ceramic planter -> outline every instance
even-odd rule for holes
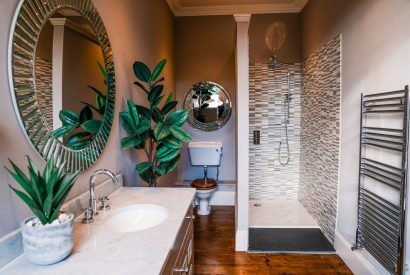
[[[22,225],[22,232],[24,253],[29,261],[35,264],[44,265],[48,265],[56,263],[66,258],[71,253],[73,246],[73,233],[74,215],[71,213],[65,213],[70,216],[69,219],[60,224],[44,227],[30,227],[26,226],[26,223],[31,220],[35,219],[35,217],[31,217],[25,220]]]

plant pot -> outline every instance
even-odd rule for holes
[[[22,225],[22,233],[24,253],[29,261],[35,264],[42,265],[48,265],[56,263],[66,258],[71,253],[73,246],[73,234],[74,214],[70,213],[66,213],[70,218],[62,223],[44,227],[29,227],[25,224],[37,217],[31,217],[25,220]]]

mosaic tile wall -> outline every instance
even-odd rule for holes
[[[36,89],[37,97],[41,111],[47,122],[51,130],[53,126],[52,87],[52,66],[51,62],[49,62],[37,57],[35,64],[35,71]]]
[[[249,101],[250,129],[249,133],[250,151],[250,178],[249,187],[250,199],[263,200],[274,200],[279,196],[285,199],[297,199],[299,190],[299,171],[300,149],[300,118],[301,70],[300,65],[295,65],[289,66],[290,78],[290,91],[292,95],[292,100],[290,104],[290,113],[288,131],[290,150],[290,160],[288,165],[282,166],[278,160],[278,153],[280,141],[285,142],[284,117],[284,101],[287,90],[287,67],[272,69],[268,68],[267,64],[259,64],[250,65],[250,97]],[[253,145],[253,130],[261,130],[260,145]],[[286,151],[286,146],[282,145],[282,157]]]
[[[299,199],[308,211],[316,220],[329,240],[333,243],[336,223],[338,192],[339,150],[340,116],[340,106],[341,84],[340,72],[341,68],[341,37],[336,37],[307,59],[302,65],[302,98],[301,105],[302,109],[301,124],[301,143],[300,188]]]

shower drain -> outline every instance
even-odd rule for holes
[[[263,205],[260,203],[255,203],[254,206],[257,207],[261,207]]]

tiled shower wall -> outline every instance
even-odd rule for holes
[[[341,37],[336,37],[307,59],[302,66],[302,91],[301,142],[300,185],[299,199],[308,211],[316,220],[329,240],[333,243],[336,223],[338,185],[339,155],[340,111],[341,80],[340,76],[341,66]]]
[[[300,116],[301,72],[299,64],[275,69],[268,68],[267,64],[258,63],[250,66],[250,89],[249,104],[250,126],[249,136],[250,148],[250,179],[249,186],[250,199],[263,200],[275,200],[279,196],[283,199],[297,199],[299,190],[300,137]],[[292,99],[290,103],[290,111],[288,131],[290,150],[290,160],[287,166],[282,166],[278,160],[279,146],[281,139],[283,143],[281,152],[283,160],[286,152],[285,137],[284,102],[288,87],[287,82],[287,76],[288,68],[290,73],[290,92],[292,95]],[[253,130],[260,130],[260,145],[253,145]]]

